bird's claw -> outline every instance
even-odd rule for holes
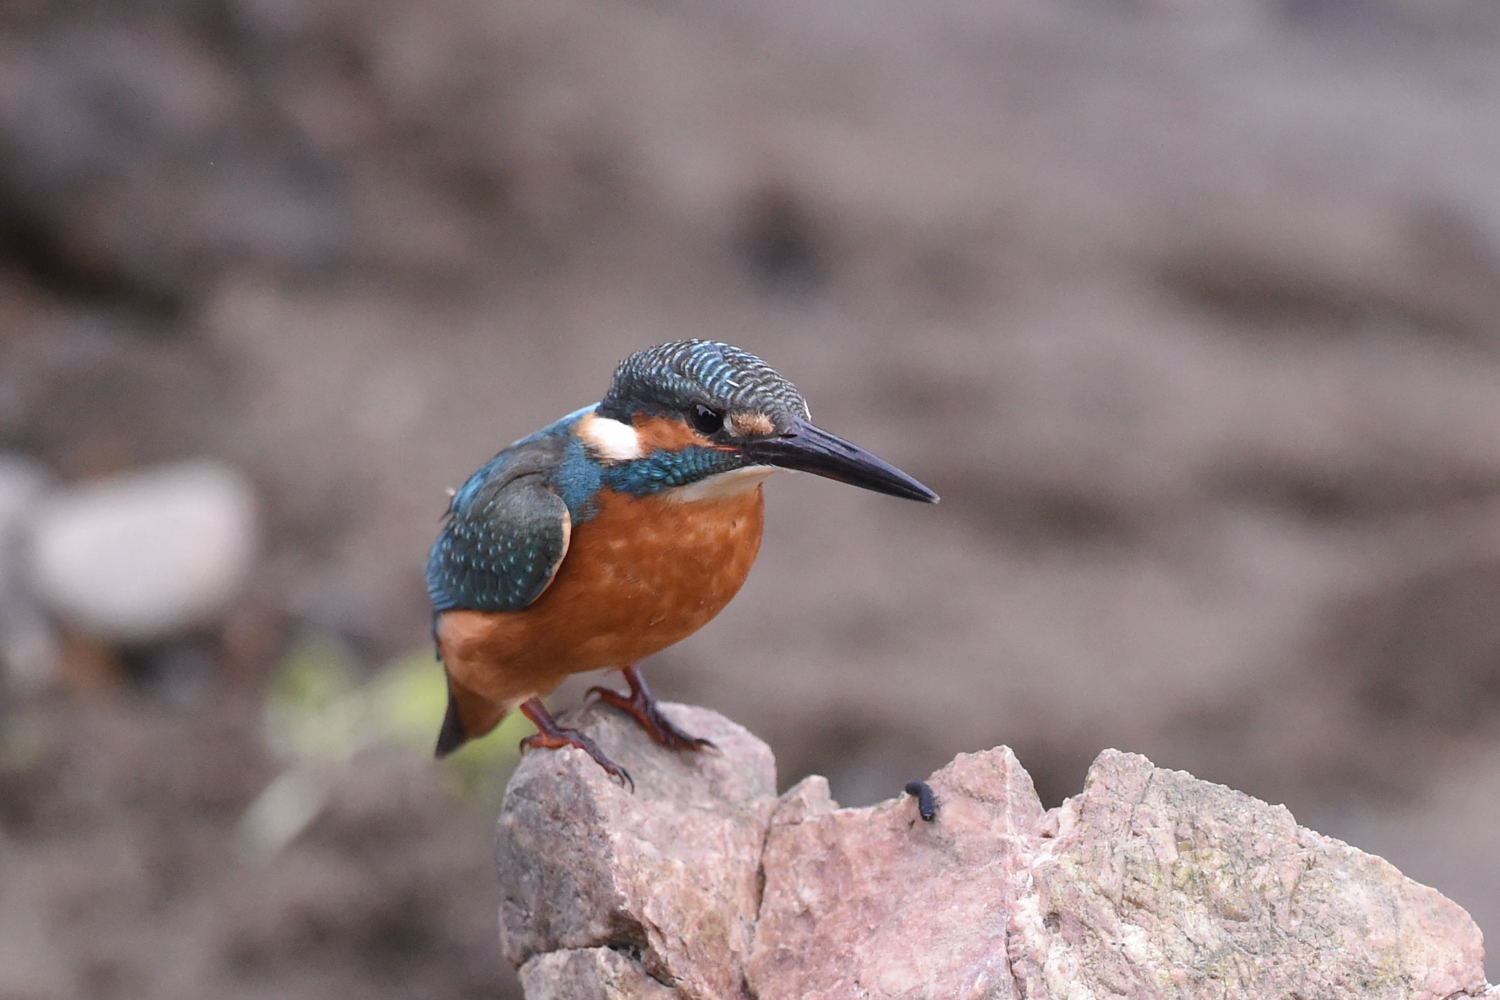
[[[635,785],[629,772],[608,758],[593,740],[581,732],[571,729],[557,728],[548,733],[539,732],[520,740],[521,749],[538,748],[556,749],[566,747],[574,747],[582,750],[619,784],[634,793]]]
[[[623,695],[616,691],[602,686],[594,686],[586,693],[597,696],[601,700],[626,712],[658,743],[670,748],[696,751],[709,750],[720,752],[716,744],[706,738],[696,737],[682,731],[661,712],[656,703],[649,695],[642,696],[640,688],[636,688],[631,695]]]

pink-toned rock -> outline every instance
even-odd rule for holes
[[[601,947],[548,952],[534,957],[521,966],[519,974],[527,1000],[676,1000],[683,995],[676,990],[652,979],[635,960],[609,948]]]
[[[939,803],[940,822],[922,822],[911,799],[898,799],[863,809],[836,809],[822,777],[808,778],[789,791],[772,817],[762,862],[765,886],[748,977],[760,998],[797,997],[819,1000],[858,996],[927,997],[937,971],[952,987],[951,998],[1015,997],[1004,944],[1019,872],[1034,853],[1042,810],[1030,778],[1007,747],[984,753],[961,755],[929,780]]]
[[[581,750],[528,752],[509,785],[499,823],[497,858],[502,889],[501,928],[504,953],[518,968],[551,951],[606,948],[631,959],[646,975],[640,990],[623,996],[652,997],[653,978],[674,984],[676,997],[707,1000],[739,994],[750,949],[759,895],[759,858],[775,796],[774,760],[767,746],[741,727],[705,709],[672,704],[667,712],[685,731],[711,739],[720,751],[688,755],[654,745],[623,713],[592,706],[568,722],[590,732],[606,754],[632,772],[635,794],[617,784]],[[533,968],[527,979],[529,996],[583,996],[588,994],[542,990],[543,977]],[[569,963],[570,977],[580,976],[577,964]]]
[[[501,938],[531,1000],[944,998],[1066,1000],[1226,997],[1282,997],[1425,1000],[1486,995],[1480,932],[1461,908],[1375,857],[1298,827],[1286,809],[1113,750],[1098,757],[1079,796],[1044,814],[1025,771],[1007,748],[960,756],[929,779],[938,802],[935,822],[922,822],[912,799],[904,796],[864,809],[839,809],[819,776],[805,779],[776,801],[770,751],[748,732],[707,710],[674,705],[668,709],[686,729],[715,739],[721,754],[681,754],[655,747],[620,713],[590,708],[573,720],[636,776],[636,795],[621,789],[578,750],[529,753],[512,780],[501,819],[498,856],[503,893]]]
[[[1119,998],[1282,997],[1432,1000],[1484,990],[1482,936],[1465,911],[1433,890],[1407,879],[1385,861],[1297,826],[1288,810],[1181,772],[1158,768],[1142,756],[1106,750],[1091,767],[1082,792],[1049,815],[1058,828],[1032,861],[1012,924],[1011,966],[1027,997],[1072,997],[1082,983],[1095,995]]]

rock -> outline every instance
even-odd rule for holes
[[[937,822],[922,823],[912,801],[905,797],[863,809],[837,809],[822,778],[808,778],[788,792],[773,815],[763,855],[765,890],[758,917],[750,975],[760,997],[829,997],[856,996],[860,987],[877,996],[923,996],[938,969],[953,983],[966,983],[969,991],[951,996],[1013,997],[1006,948],[1008,915],[1015,910],[1018,875],[1034,851],[1042,809],[1030,779],[1008,748],[985,753],[962,755],[929,779],[941,810]]]
[[[214,462],[192,462],[130,474],[57,492],[37,512],[30,531],[27,566],[29,587],[55,614],[78,629],[110,641],[126,643],[155,641],[209,621],[222,612],[246,577],[255,548],[255,505],[251,487],[236,470]]]
[[[1054,811],[1058,831],[1033,858],[1023,905],[1013,918],[1012,962],[1023,997],[1063,996],[1080,977],[1121,998],[1224,996],[1277,997],[1445,998],[1484,990],[1482,936],[1465,911],[1430,888],[1412,882],[1385,861],[1297,826],[1289,811],[1181,772],[1157,768],[1143,756],[1106,750],[1092,765],[1082,793]]]
[[[18,455],[0,453],[0,545],[8,549],[14,545],[20,526],[25,523],[29,513],[49,486],[52,477],[41,464]],[[0,571],[4,570],[8,563],[0,562]]]
[[[20,544],[24,528],[40,503],[51,482],[51,475],[40,464],[16,455],[0,454],[0,677],[19,690],[34,690],[44,685],[51,676],[59,655],[59,641],[44,611],[23,586],[14,556]]]
[[[645,1000],[674,1000],[680,993],[647,975],[636,962],[612,949],[602,947],[552,952],[540,955],[520,968],[522,989],[529,1000],[618,1000],[623,997]]]
[[[502,940],[530,998],[833,1000],[837,998],[1154,998],[1291,996],[1417,1000],[1487,995],[1480,933],[1463,909],[1375,857],[1297,826],[1287,810],[1129,754],[1106,750],[1093,764],[1081,794],[1044,813],[1029,777],[1007,747],[960,756],[928,779],[938,801],[935,819],[925,823],[906,795],[862,809],[839,809],[822,778],[810,777],[773,799],[774,766],[765,743],[708,710],[674,705],[668,709],[688,730],[714,738],[722,753],[689,755],[658,748],[620,713],[591,707],[573,719],[637,778],[633,796],[577,750],[529,752],[513,777],[502,811],[497,856],[502,888]]]
[[[505,954],[533,983],[539,978],[535,958],[563,949],[608,948],[629,956],[652,979],[675,983],[676,996],[713,998],[739,992],[750,952],[759,891],[759,858],[775,796],[774,761],[768,747],[742,728],[707,710],[673,705],[672,718],[688,732],[711,739],[721,751],[688,756],[635,740],[636,733],[615,712],[590,708],[574,724],[588,728],[605,752],[633,772],[635,794],[618,785],[581,751],[531,752],[510,782],[500,820],[497,854],[502,888],[501,925]]]

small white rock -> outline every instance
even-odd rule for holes
[[[144,642],[162,638],[211,621],[223,611],[246,577],[255,550],[256,516],[251,486],[240,473],[222,464],[205,461],[162,467],[56,492],[37,513],[31,527],[28,564],[30,588],[55,614],[79,628],[111,642]]]
[[[0,454],[0,545],[7,556],[15,542],[19,527],[24,524],[40,498],[49,487],[52,477],[40,463],[15,454]],[[0,555],[0,576],[4,573],[9,561]]]
[[[26,526],[40,507],[52,481],[51,473],[39,463],[20,455],[0,453],[0,678],[11,691],[32,692],[42,690],[50,680],[59,655],[59,642],[51,622],[23,585],[16,557]]]

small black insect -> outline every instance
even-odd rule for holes
[[[936,813],[936,800],[932,789],[926,782],[917,780],[906,783],[904,791],[908,794],[916,797],[918,812],[923,821],[930,822],[934,821]]]

